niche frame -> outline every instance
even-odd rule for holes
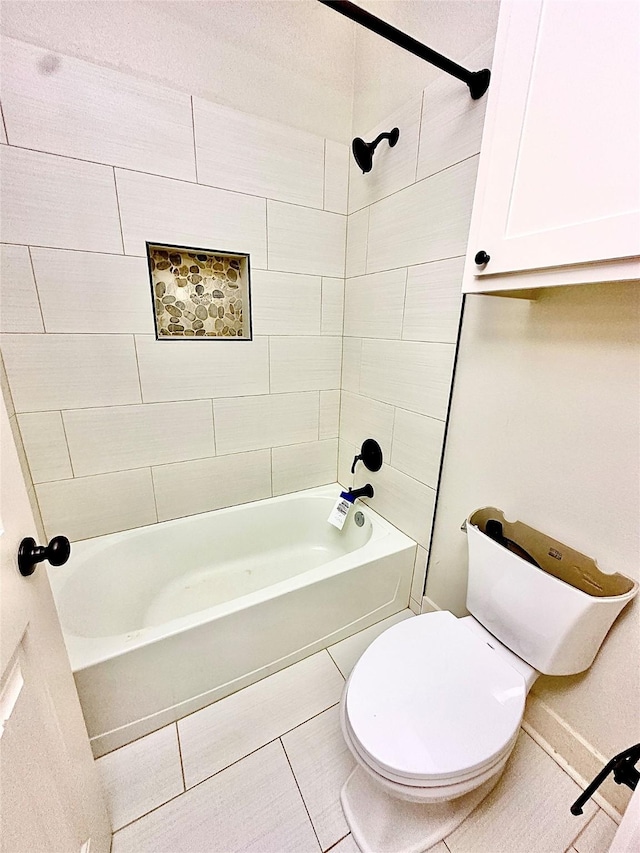
[[[154,321],[155,339],[160,342],[171,341],[208,341],[251,342],[253,338],[253,327],[251,281],[251,270],[250,253],[239,251],[213,249],[175,244],[164,241],[145,240],[145,247],[151,299],[151,309]],[[240,261],[238,294],[243,301],[242,308],[242,321],[243,331],[247,334],[237,335],[193,335],[162,333],[156,306],[156,283],[154,279],[154,262],[152,256],[152,250],[161,250],[169,252],[186,253],[193,255],[220,256],[224,259],[236,259]],[[190,294],[195,287],[195,284],[190,284]]]

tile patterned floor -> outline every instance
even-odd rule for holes
[[[340,790],[354,764],[339,731],[338,706],[345,679],[361,653],[382,630],[413,614],[407,610],[152,734],[98,759],[114,829],[112,853],[323,853],[360,853],[349,833],[339,801]],[[581,818],[571,817],[568,808],[580,789],[526,733],[522,733],[502,779],[491,794],[457,830],[431,850],[437,853],[606,853],[616,830],[616,824],[592,804]]]

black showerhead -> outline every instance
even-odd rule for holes
[[[389,139],[389,147],[394,147],[398,141],[399,137],[399,130],[396,126],[391,132],[386,133],[382,133],[372,142],[368,143],[360,138],[355,138],[352,143],[352,151],[357,164],[364,174],[371,171],[374,151],[382,139]]]

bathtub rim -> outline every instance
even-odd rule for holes
[[[407,548],[416,548],[416,542],[385,519],[368,505],[361,503],[359,508],[372,525],[372,532],[368,541],[361,547],[294,576],[222,603],[168,621],[156,626],[149,626],[126,633],[96,637],[86,637],[70,632],[60,618],[62,630],[72,669],[75,673],[106,662],[123,654],[190,630],[213,620],[257,605],[290,591],[304,587],[318,581],[347,571],[362,562],[363,557],[370,559],[387,556]],[[151,532],[158,527],[166,528],[195,519],[241,512],[251,507],[289,502],[304,497],[312,497],[337,499],[343,487],[335,483],[191,515],[91,538],[81,541],[91,555],[91,544],[100,550],[112,541],[121,541],[136,535],[141,531]],[[61,569],[48,567],[49,579],[56,604],[64,594],[66,584],[79,568],[69,563]]]

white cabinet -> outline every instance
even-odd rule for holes
[[[465,292],[491,292],[640,277],[640,4],[635,0],[502,0],[463,287]],[[474,259],[479,250],[489,255],[489,262],[480,266]]]

